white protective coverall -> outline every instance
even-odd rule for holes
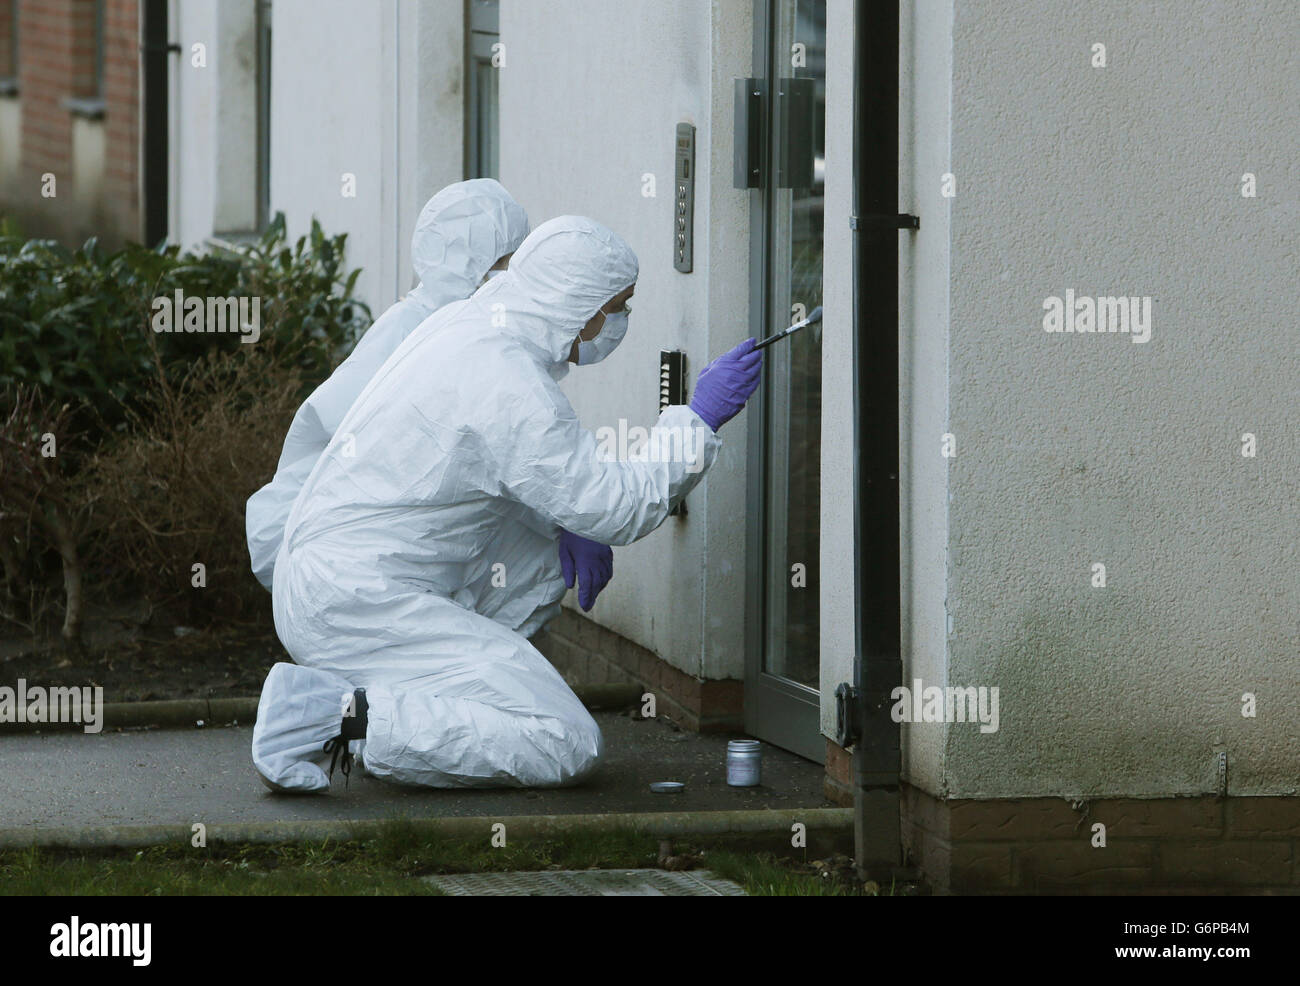
[[[667,408],[655,428],[660,448],[683,447],[688,454],[641,461],[602,454],[556,383],[578,333],[599,308],[637,280],[637,258],[618,236],[586,218],[562,217],[539,226],[516,253],[507,272],[424,322],[379,371],[339,427],[355,439],[355,454],[348,458],[338,437],[331,442],[290,513],[273,592],[276,631],[297,665],[276,664],[264,688],[253,740],[253,758],[264,779],[287,790],[328,789],[322,744],[339,732],[342,705],[354,687],[366,687],[369,710],[363,757],[367,773],[403,783],[432,786],[553,786],[574,783],[592,772],[603,750],[600,729],[560,675],[520,632],[555,611],[565,589],[557,553],[560,528],[605,544],[627,544],[653,531],[714,461],[721,441],[686,405]]]
[[[423,320],[446,304],[467,298],[476,290],[488,270],[502,257],[516,250],[530,231],[526,211],[493,179],[477,179],[448,185],[429,200],[420,213],[412,239],[412,262],[421,283],[374,322],[346,360],[310,395],[296,413],[286,437],[274,479],[248,499],[246,513],[246,531],[253,573],[268,590],[272,587],[275,561],[292,504],[347,411],[382,364]]]

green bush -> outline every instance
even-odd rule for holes
[[[89,414],[98,419],[96,430],[119,425],[131,410],[138,409],[158,369],[174,383],[211,350],[235,350],[241,345],[238,333],[153,332],[150,326],[152,300],[182,291],[186,297],[247,297],[261,299],[261,336],[256,345],[297,366],[308,385],[325,378],[340,354],[371,319],[367,306],[351,297],[359,271],[343,274],[346,234],[326,238],[315,219],[309,235],[287,245],[283,214],[278,214],[259,239],[241,250],[194,254],[166,245],[153,250],[133,243],[112,254],[103,253],[94,238],[75,251],[49,240],[24,241],[11,226],[0,227],[0,390],[20,383],[34,388],[53,402],[70,404],[78,421]]]
[[[248,611],[247,603],[265,594],[250,574],[244,552],[243,500],[273,475],[282,440],[295,407],[333,368],[371,319],[368,308],[352,296],[359,270],[344,273],[345,235],[326,237],[314,219],[310,233],[289,246],[281,213],[254,244],[202,254],[134,245],[106,254],[93,239],[75,251],[49,240],[24,241],[13,227],[0,221],[0,597],[0,617],[33,631],[51,628],[53,615],[45,601],[57,593],[65,596],[63,639],[74,646],[80,629],[79,599],[136,593],[164,605],[179,603],[194,622]],[[260,338],[244,345],[238,332],[155,332],[151,327],[153,299],[173,296],[178,288],[187,297],[246,297],[260,299]],[[203,562],[214,576],[213,591],[194,592],[188,574],[193,562]],[[40,437],[56,432],[57,457],[41,452]]]

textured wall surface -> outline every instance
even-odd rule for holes
[[[382,4],[384,16],[357,16],[350,4],[336,0],[314,3],[294,0],[273,6],[271,194],[272,212],[284,210],[291,238],[305,233],[314,215],[328,233],[348,231],[348,265],[364,267],[357,289],[378,314],[394,299],[395,237],[392,195],[393,170],[388,160],[394,102],[391,61],[393,56],[389,3]],[[356,176],[355,198],[342,195],[344,173]]]
[[[1300,218],[1299,7],[1292,2],[1099,5],[1058,2],[1023,5],[957,0],[952,28],[951,164],[958,190],[951,202],[948,365],[949,423],[959,448],[949,467],[948,684],[1000,687],[1000,730],[989,735],[961,723],[948,728],[943,782],[952,797],[1091,794],[1154,796],[1215,791],[1217,752],[1227,752],[1229,790],[1235,794],[1287,794],[1300,786],[1297,536],[1295,393],[1300,376],[1297,227]],[[1043,300],[1071,289],[1079,295],[1147,295],[1153,306],[1150,342],[1123,335],[1054,334],[1043,331]],[[1241,196],[1244,173],[1257,175],[1257,198]],[[1257,435],[1258,455],[1242,457],[1242,434]],[[937,439],[926,434],[911,454],[932,456]],[[1106,68],[1091,66],[1093,43],[1106,45]],[[1241,715],[1245,692],[1257,695],[1257,717]],[[1094,562],[1106,565],[1106,587],[1092,586]],[[949,84],[938,77],[917,79],[918,90]],[[918,175],[925,196],[940,180]]]

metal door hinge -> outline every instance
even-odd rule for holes
[[[835,689],[836,731],[836,743],[843,748],[851,747],[861,736],[862,726],[862,710],[859,690],[848,683],[842,683]]]

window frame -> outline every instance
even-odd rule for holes
[[[499,124],[495,134],[484,135],[481,131],[484,92],[479,84],[479,70],[484,66],[491,66],[492,48],[499,40],[499,0],[466,0],[465,65],[464,150],[463,167],[465,178],[495,177],[499,160]],[[495,141],[495,153],[485,153],[485,141]]]

